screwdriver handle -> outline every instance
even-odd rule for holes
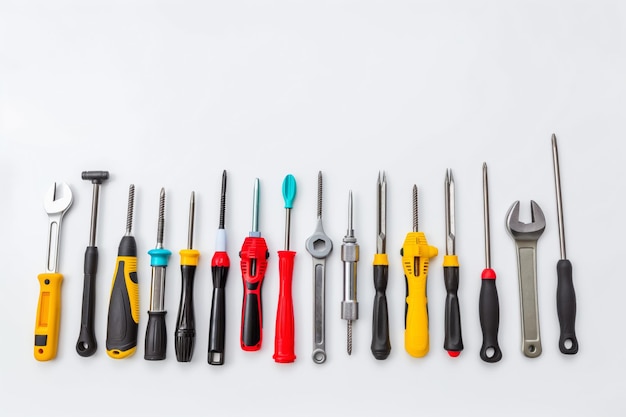
[[[444,258],[444,282],[447,293],[445,303],[444,349],[448,351],[449,356],[454,357],[458,357],[463,348],[460,313],[458,296],[459,276],[459,268],[458,257],[455,255],[446,255]]]
[[[94,329],[95,305],[96,275],[98,263],[98,249],[94,246],[88,246],[85,251],[84,264],[84,281],[82,305],[81,324],[78,340],[76,346],[77,353],[83,357],[88,357],[93,355],[97,351],[97,346]]]
[[[175,333],[175,349],[176,357],[178,362],[190,362],[192,357],[195,343],[195,317],[193,291],[194,285],[194,279],[199,257],[199,251],[191,249],[184,249],[180,251],[181,261],[181,297],[178,312]]]
[[[108,314],[106,347],[107,353],[110,357],[117,359],[125,358],[133,354],[137,347],[137,336],[139,317],[139,293],[137,271],[137,251],[135,239],[131,236],[123,236],[119,246],[110,298]]]
[[[224,361],[225,343],[226,302],[225,295],[225,289],[230,265],[230,261],[226,251],[216,251],[212,259],[212,272],[213,284],[212,303],[210,319],[208,357],[208,363],[212,365],[223,365]]]
[[[273,358],[278,363],[290,363],[294,362],[296,358],[294,346],[294,339],[295,333],[292,288],[294,261],[296,251],[278,251],[279,263],[279,296],[276,321],[275,346]]]
[[[560,327],[559,349],[564,354],[576,354],[578,351],[578,344],[575,332],[576,304],[576,297],[573,284],[572,273],[572,265],[570,261],[566,259],[560,259],[557,264],[557,311]]]
[[[389,333],[389,326],[388,307],[386,294],[386,290],[388,283],[388,259],[387,254],[382,253],[375,255],[373,267],[373,280],[376,293],[374,299],[371,351],[374,357],[379,360],[384,360],[389,356],[391,348]]]
[[[407,288],[405,319],[405,349],[412,357],[423,357],[429,352],[429,328],[427,292],[427,280],[430,258],[437,256],[438,252],[437,248],[429,245],[423,232],[409,232],[406,237],[401,252],[403,266]]]
[[[479,300],[479,315],[483,338],[483,342],[480,351],[480,357],[483,361],[491,363],[498,362],[502,357],[502,353],[498,343],[499,315],[499,302],[496,284],[496,272],[492,269],[488,268],[483,270]]]
[[[239,254],[241,259],[240,263],[244,290],[243,294],[242,315],[241,331],[240,336],[241,348],[246,351],[255,351],[260,350],[262,343],[262,304],[261,289],[267,266],[267,260],[269,253],[265,240],[260,237],[254,237],[250,236],[245,239],[241,250]]]
[[[38,275],[40,286],[35,327],[34,356],[37,361],[47,361],[55,358],[57,353],[59,328],[60,326],[61,301],[61,286],[63,279],[63,275],[58,273],[43,273]]]

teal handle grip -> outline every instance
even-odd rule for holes
[[[282,186],[282,192],[285,204],[285,209],[289,209],[293,208],[293,201],[296,195],[296,188],[297,190],[295,178],[289,173],[284,179]]]
[[[165,267],[168,265],[168,261],[172,251],[165,249],[153,249],[147,252],[151,257],[150,265],[154,267],[158,267],[160,266]]]

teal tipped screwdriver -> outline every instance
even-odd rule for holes
[[[279,298],[276,321],[275,346],[274,360],[279,363],[290,363],[295,361],[294,340],[295,331],[292,292],[292,285],[294,262],[296,252],[290,250],[290,234],[291,212],[296,194],[296,180],[290,173],[284,179],[282,186],[282,192],[286,211],[285,230],[285,249],[282,251],[278,251],[279,263],[279,277],[280,283]]]
[[[166,270],[171,252],[163,247],[164,222],[165,208],[165,191],[162,187],[160,194],[159,205],[157,240],[156,247],[148,252],[151,257],[152,274],[149,318],[146,331],[144,359],[149,360],[165,360],[166,354],[167,338],[165,316],[167,312],[164,308],[164,302]]]

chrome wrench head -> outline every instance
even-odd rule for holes
[[[44,198],[44,208],[49,217],[48,247],[48,251],[46,267],[46,272],[57,273],[58,260],[60,237],[61,223],[63,215],[69,208],[73,201],[72,193],[70,187],[64,183],[54,183],[49,189]]]
[[[531,217],[532,221],[529,223],[524,223],[519,220],[519,210],[520,202],[516,201],[509,210],[506,217],[507,221],[506,223],[507,229],[511,235],[516,240],[538,240],[545,229],[546,224],[544,215],[540,207],[536,202],[531,200]]]
[[[531,213],[532,221],[528,223],[519,222],[519,201],[516,201],[509,210],[506,219],[507,229],[515,241],[516,245],[518,276],[520,296],[520,305],[522,340],[522,351],[525,356],[532,358],[538,357],[542,351],[541,345],[537,291],[537,241],[545,229],[546,224],[544,215],[537,203],[531,200]]]

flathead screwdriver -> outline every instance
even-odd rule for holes
[[[192,192],[190,199],[187,248],[180,251],[181,277],[181,297],[178,312],[175,333],[175,349],[176,357],[178,362],[188,362],[192,359],[195,342],[195,317],[193,293],[195,272],[199,261],[199,251],[193,249],[194,220],[195,214],[195,192]]]
[[[499,318],[499,302],[496,284],[496,273],[491,267],[490,228],[487,164],[483,163],[483,194],[484,228],[485,258],[485,268],[482,272],[481,279],[481,288],[479,298],[479,315],[483,338],[483,342],[480,351],[480,357],[483,361],[492,363],[497,362],[503,357],[498,342]]]
[[[559,162],[556,135],[552,134],[552,147],[557,206],[560,248],[560,259],[557,264],[557,311],[560,327],[559,349],[564,354],[576,354],[578,351],[578,343],[575,332],[576,304],[576,298],[572,276],[572,263],[567,259],[565,243],[563,213],[561,191]]]

